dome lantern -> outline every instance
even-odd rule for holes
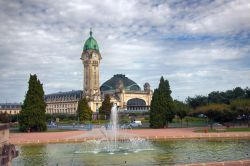
[[[93,37],[93,33],[91,28],[89,33],[90,35],[90,36],[85,42],[84,44],[83,51],[90,50],[94,50],[99,51],[99,48],[97,42]]]

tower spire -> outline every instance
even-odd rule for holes
[[[90,28],[90,35],[92,38],[93,31],[92,33],[92,28]]]

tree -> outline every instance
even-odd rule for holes
[[[149,123],[150,121],[150,127],[153,128],[162,128],[164,125],[163,113],[158,109],[159,105],[159,102],[158,89],[155,89],[152,97],[150,108],[150,118]]]
[[[18,122],[18,116],[20,115],[16,114],[12,114],[14,115],[9,115],[9,121],[13,123],[16,122]]]
[[[205,96],[198,95],[192,98],[190,97],[189,96],[186,100],[187,104],[192,108],[194,109],[200,106],[203,106],[208,104],[208,98],[209,97]]]
[[[237,112],[229,108],[228,104],[227,107],[227,109],[224,109],[218,118],[214,119],[217,121],[222,123],[226,122],[230,122],[234,121],[237,117],[238,116]]]
[[[9,116],[6,112],[4,113],[0,113],[0,123],[9,123]]]
[[[19,120],[20,127],[20,131],[45,131],[47,128],[46,123],[46,119],[45,114],[46,104],[44,100],[44,92],[42,84],[40,82],[35,74],[34,75],[30,75],[30,78],[28,84],[28,90],[26,94],[25,99],[21,108],[20,115],[20,122]]]
[[[239,115],[247,121],[248,127],[250,127],[250,99],[237,99],[232,101],[231,102],[231,109],[237,111]]]
[[[100,106],[98,110],[99,114],[98,118],[97,116],[98,119],[105,120],[105,115],[103,111],[102,106]]]
[[[245,93],[246,97],[244,97],[250,99],[250,88],[246,87],[245,89]]]
[[[180,101],[176,100],[174,100],[174,103],[175,107],[174,105],[176,115],[180,118],[181,122],[181,128],[182,126],[182,119],[186,117],[188,113],[189,111],[190,113],[190,108],[184,103]]]
[[[206,115],[209,120],[211,130],[213,127],[214,120],[215,121],[222,121],[223,117],[223,115],[227,115],[226,114],[229,110],[229,109],[228,105],[224,104],[208,104],[210,105],[202,106],[198,107],[195,111],[196,115],[197,113]]]
[[[80,121],[91,120],[92,120],[92,111],[88,104],[88,102],[86,98],[84,97],[83,99],[79,100],[77,110],[77,114],[79,118]]]
[[[165,78],[161,77],[159,85],[157,89],[155,89],[152,99],[150,107],[150,127],[153,128],[163,128],[164,126],[168,126],[168,123],[171,122],[174,117],[174,111],[173,106],[174,108],[173,100],[171,96],[171,92],[168,80],[164,80],[164,79]]]
[[[101,119],[105,119],[105,116],[107,120],[108,118],[109,120],[111,112],[112,104],[110,101],[110,97],[109,95],[105,95],[104,100],[102,103],[102,105],[99,110],[100,110],[99,112],[101,116]]]
[[[229,104],[229,99],[225,97],[225,93],[224,92],[214,91],[208,94],[208,103],[220,103]]]
[[[233,90],[234,98],[233,96],[234,99],[245,98],[245,92],[241,87],[237,87],[233,89]]]
[[[230,102],[231,100],[240,99],[250,98],[250,90],[247,86],[245,89],[242,89],[241,87],[237,87],[232,90],[228,90],[224,92],[214,91],[208,94],[208,96],[200,96],[200,95],[193,97],[188,97],[186,100],[187,104],[194,109],[197,107],[202,106],[209,104],[215,103],[220,104],[230,104]]]

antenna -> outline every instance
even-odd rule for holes
[[[92,28],[90,28],[90,35],[92,38],[93,31],[92,33]]]

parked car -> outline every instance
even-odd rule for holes
[[[126,129],[131,127],[127,124],[121,124],[119,128],[122,129]]]
[[[141,127],[142,125],[141,121],[134,121],[130,123],[129,126],[132,127]]]
[[[51,121],[47,126],[50,128],[57,127],[57,124],[55,122]]]
[[[198,117],[201,118],[207,118],[207,116],[203,114],[199,114]]]
[[[223,125],[219,123],[213,123],[213,126],[216,127],[223,127]]]

